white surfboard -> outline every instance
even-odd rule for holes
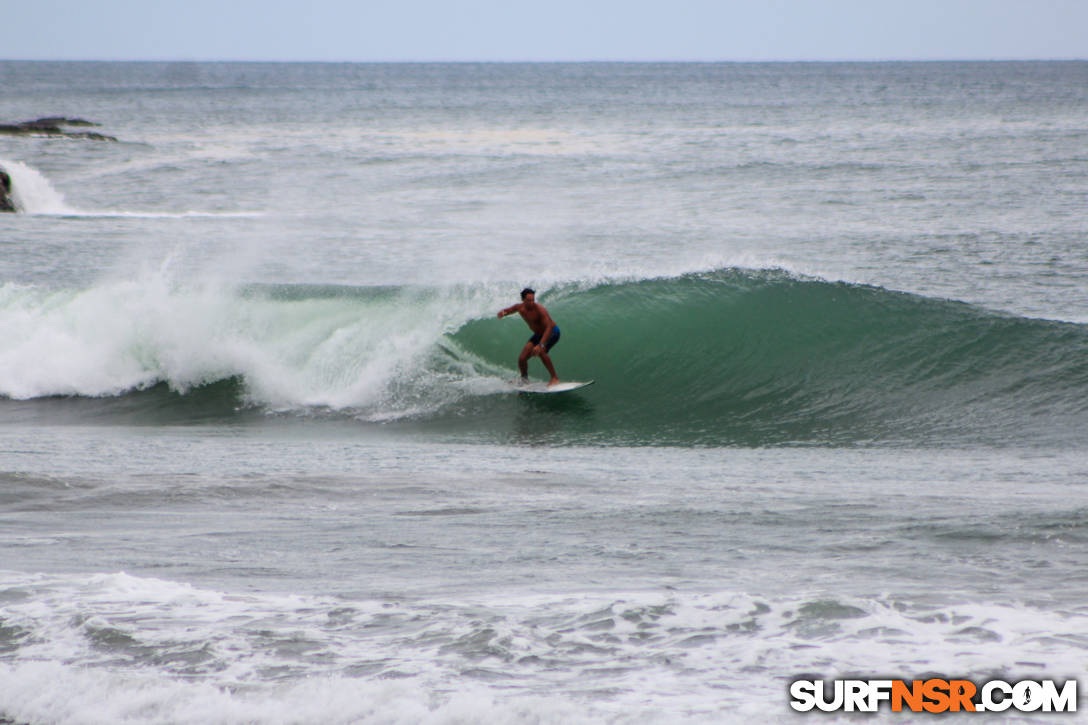
[[[537,381],[525,383],[516,380],[511,383],[511,387],[518,392],[537,394],[556,394],[580,389],[593,384],[595,380],[585,381],[564,381],[553,385],[549,385],[545,382],[539,382]]]

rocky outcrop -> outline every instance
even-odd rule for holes
[[[118,141],[116,137],[106,135],[94,132],[80,132],[68,131],[65,127],[95,127],[99,125],[81,118],[47,117],[15,124],[0,124],[0,134],[76,138],[82,138],[106,141]]]
[[[12,184],[10,175],[0,167],[0,212],[15,212],[16,208],[12,196]]]

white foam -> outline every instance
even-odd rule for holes
[[[55,189],[46,177],[35,169],[21,162],[0,159],[0,169],[7,170],[12,182],[12,198],[18,212],[30,214],[48,214],[59,215],[77,213],[72,207],[65,203],[63,195]]]
[[[278,299],[274,294],[240,292],[229,284],[178,285],[172,281],[168,263],[135,279],[104,282],[84,290],[57,291],[8,283],[0,291],[0,394],[18,399],[57,395],[110,396],[164,382],[180,391],[239,375],[252,402],[275,409],[310,407],[364,410],[364,414],[393,417],[447,402],[450,395],[464,395],[428,365],[439,341],[481,312],[500,306],[480,289],[433,292],[404,289],[392,295],[368,295],[348,291],[344,295]],[[472,378],[471,362],[451,379]]]
[[[892,598],[837,597],[833,602],[816,594],[767,599],[739,592],[572,592],[473,599],[393,602],[268,593],[227,593],[124,573],[52,577],[0,572],[0,588],[8,593],[2,618],[8,631],[25,631],[0,666],[0,712],[19,721],[67,723],[229,723],[244,722],[523,723],[736,722],[786,708],[785,681],[802,673],[912,677],[931,672],[980,679],[999,673],[1007,679],[1075,676],[1081,666],[1084,613],[990,601],[924,607]]]
[[[0,159],[0,168],[8,172],[12,181],[12,198],[18,212],[30,215],[68,217],[94,219],[182,219],[205,218],[253,218],[263,216],[263,211],[214,211],[188,210],[183,211],[89,210],[76,208],[67,203],[64,197],[41,172],[22,162]]]
[[[300,723],[564,723],[585,721],[583,709],[562,698],[509,693],[466,678],[451,688],[446,670],[425,659],[413,659],[414,646],[402,653],[397,640],[433,623],[418,616],[427,610],[402,612],[375,602],[344,602],[326,598],[263,594],[227,594],[170,582],[119,573],[71,577],[30,576],[12,573],[0,576],[0,587],[25,594],[4,610],[4,625],[32,633],[13,657],[0,664],[0,712],[19,721],[65,723]],[[182,650],[211,653],[217,662],[204,670],[178,671],[170,656]],[[388,662],[390,677],[351,677],[338,671],[368,661]],[[305,653],[293,654],[291,643],[308,642],[328,653],[307,667]],[[408,626],[397,631],[376,618],[391,612]],[[120,643],[116,652],[100,641],[111,633]],[[349,610],[350,627],[330,620]],[[378,623],[376,635],[367,631],[370,623]]]
[[[0,664],[0,709],[18,721],[56,723],[60,725],[118,725],[155,722],[201,725],[256,723],[271,725],[298,723],[413,725],[452,725],[468,723],[536,723],[540,725],[585,722],[577,707],[563,700],[526,697],[503,699],[483,688],[468,684],[458,693],[438,698],[415,683],[336,677],[317,677],[285,683],[227,689],[208,682],[188,682],[151,673],[119,674],[110,670],[78,668],[55,662],[34,662],[12,666]]]

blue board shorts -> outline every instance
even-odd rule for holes
[[[554,326],[548,341],[544,344],[545,351],[549,351],[560,339],[560,330],[558,326]],[[530,337],[529,341],[534,345],[539,344],[542,335],[538,333]]]

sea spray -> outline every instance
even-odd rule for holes
[[[134,280],[106,281],[87,289],[58,291],[8,283],[0,289],[0,394],[16,400],[57,396],[118,396],[163,384],[180,393],[235,378],[243,380],[246,401],[273,410],[333,409],[360,412],[386,419],[424,404],[426,410],[444,402],[450,375],[462,382],[469,378],[463,362],[447,359],[437,368],[427,362],[443,352],[435,345],[476,313],[488,290],[434,290],[408,287],[368,288],[294,286],[178,285],[165,267]],[[497,297],[486,302],[487,308],[497,305]]]
[[[263,216],[263,212],[251,210],[215,210],[193,209],[174,211],[147,209],[88,209],[72,207],[65,199],[65,195],[56,189],[50,180],[40,171],[22,162],[0,159],[0,168],[8,172],[12,180],[12,198],[17,212],[31,215],[87,218],[158,219],[257,218]]]
[[[64,200],[63,194],[56,190],[47,178],[36,169],[22,162],[0,159],[0,169],[7,170],[12,182],[12,198],[18,212],[27,214],[62,215],[75,212]]]

